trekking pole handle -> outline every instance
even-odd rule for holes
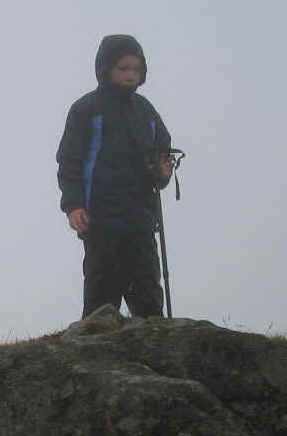
[[[180,188],[178,178],[176,172],[176,171],[179,167],[182,159],[186,156],[184,152],[182,150],[174,148],[170,148],[168,156],[171,156],[173,160],[173,167],[175,179],[176,189],[176,200],[179,200],[180,198]],[[177,157],[178,154],[181,155]]]
[[[175,166],[174,164],[174,169],[177,170],[180,165],[181,161],[186,155],[182,150],[174,148],[171,148],[169,152],[169,156],[170,155],[174,158]],[[178,154],[180,154],[180,156],[178,157],[175,156]]]

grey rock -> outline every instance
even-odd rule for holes
[[[119,313],[113,305],[109,304],[101,307],[95,311],[86,318],[82,320],[72,323],[64,334],[61,339],[68,342],[74,339],[77,340],[78,337],[89,335],[89,336],[93,335],[104,334],[110,333],[119,329],[123,326],[126,321],[124,317]]]
[[[197,321],[190,319],[164,319],[153,317],[146,320],[140,319],[124,318],[110,304],[93,313],[86,319],[72,324],[63,334],[41,338],[33,342],[0,347],[0,436],[175,436],[286,436],[287,423],[287,346],[278,344],[264,336],[233,331],[219,327],[207,321]]]

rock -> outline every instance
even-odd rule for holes
[[[125,322],[125,318],[117,311],[113,305],[109,304],[101,307],[86,318],[82,320],[72,323],[62,337],[62,341],[69,341],[73,339],[77,340],[80,336],[99,334],[106,334],[118,330],[123,326]]]
[[[281,345],[261,335],[238,332],[218,327],[210,322],[187,319],[163,319],[154,317],[146,320],[122,317],[110,304],[95,312],[86,319],[72,324],[61,336],[40,338],[33,342],[0,347],[0,436],[201,436],[286,436],[287,418],[287,346]]]

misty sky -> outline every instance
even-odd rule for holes
[[[183,200],[176,202],[174,179],[163,194],[166,234],[174,316],[209,320],[222,326],[223,317],[235,329],[240,324],[247,330],[264,333],[273,322],[272,332],[287,333],[286,244],[286,159],[286,79],[287,75],[286,36],[287,2],[283,0],[226,0],[138,1],[105,2],[93,0],[10,1],[1,2],[0,24],[1,34],[1,199],[2,203],[0,341],[39,335],[64,328],[70,323],[80,318],[82,309],[82,247],[59,208],[60,193],[57,186],[55,154],[62,134],[68,109],[77,98],[95,88],[94,59],[100,40],[107,34],[122,33],[134,35],[143,46],[148,62],[147,83],[138,91],[149,98],[162,116],[173,138],[173,145],[186,151],[187,157],[179,173]]]

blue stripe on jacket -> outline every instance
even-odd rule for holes
[[[156,135],[156,120],[152,120],[151,123],[152,130],[153,136],[153,141],[155,141]]]
[[[92,188],[93,178],[93,174],[98,153],[102,145],[103,127],[103,115],[98,116],[94,116],[91,120],[92,128],[92,132],[91,141],[89,145],[89,149],[88,151],[87,158],[84,163],[83,172],[85,193],[86,203],[86,207],[88,211],[90,206]]]

